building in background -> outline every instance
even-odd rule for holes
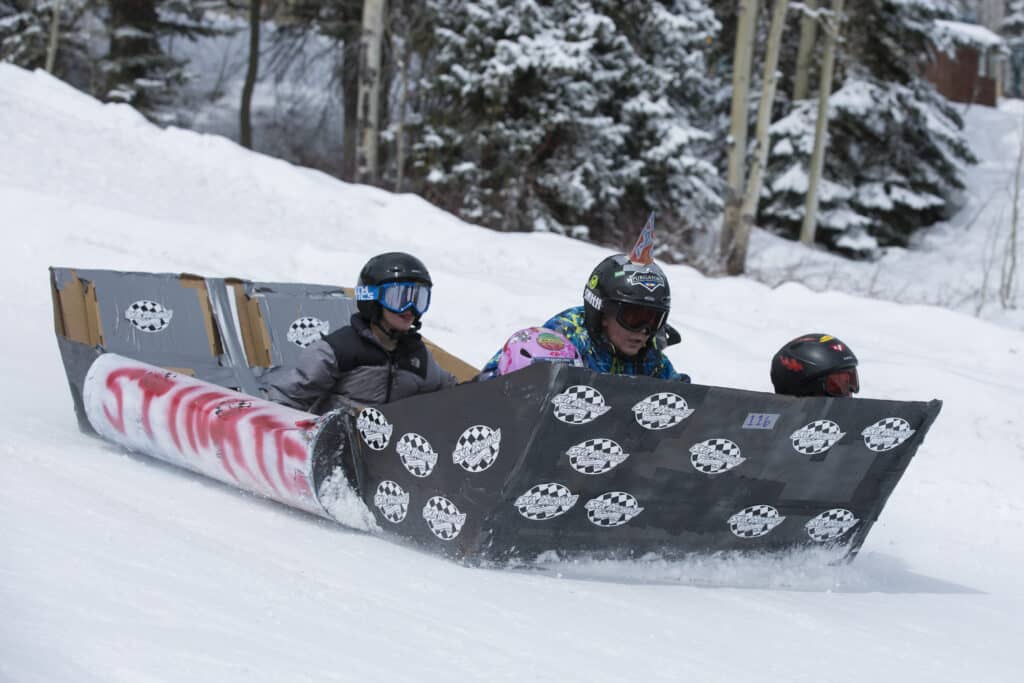
[[[936,59],[927,69],[926,77],[935,84],[940,93],[951,101],[995,106],[1003,93],[1003,84],[1007,81],[1009,49],[1003,38],[984,26],[974,23],[941,20],[936,22],[938,43],[942,47]]]

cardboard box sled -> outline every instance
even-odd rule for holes
[[[464,561],[500,563],[543,556],[637,557],[651,553],[666,557],[720,551],[778,551],[810,547],[830,548],[839,556],[851,556],[858,550],[941,409],[941,401],[917,402],[864,399],[798,398],[644,378],[600,375],[585,369],[541,364],[501,378],[363,410],[331,423],[339,446],[315,449],[304,469],[309,491],[297,493],[312,512],[325,479],[341,465],[385,534]],[[306,342],[348,319],[355,305],[344,289],[311,285],[279,285],[175,275],[51,269],[57,336],[82,429],[92,432],[82,399],[85,378],[99,354],[110,352],[253,396],[264,368],[291,363]],[[259,408],[236,398],[206,405],[214,420],[211,439],[217,440],[219,418],[243,425],[247,411]],[[464,380],[476,370],[439,350],[440,362]],[[270,471],[267,490],[288,483]],[[240,486],[291,504],[285,495],[276,497],[256,486]],[[230,444],[214,444],[214,454],[230,453]],[[249,468],[256,477],[260,461],[249,459]],[[152,436],[135,430],[142,443]],[[180,426],[175,412],[170,431]]]

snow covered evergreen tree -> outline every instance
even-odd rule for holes
[[[943,0],[861,0],[849,6],[836,73],[840,87],[831,95],[828,149],[820,192],[818,241],[853,255],[870,255],[881,245],[905,245],[914,229],[934,223],[956,208],[961,183],[958,165],[975,161],[960,131],[963,123],[953,107],[923,77],[923,67],[940,42],[934,20],[954,17],[957,4]],[[760,222],[795,238],[803,218],[807,163],[813,142],[814,108],[805,102],[795,102],[790,113],[772,126],[773,145]]]
[[[131,104],[157,122],[170,123],[176,119],[172,107],[175,91],[186,79],[185,64],[180,60],[169,57],[162,43],[177,36],[190,38],[200,35],[213,35],[217,31],[202,22],[203,8],[190,0],[109,0],[109,20],[110,36],[109,51],[101,65],[105,77],[102,95],[104,99]]]
[[[703,0],[574,0],[562,2],[479,0],[429,0],[436,28],[431,59],[421,83],[420,126],[413,138],[412,161],[424,195],[441,206],[475,222],[505,230],[553,230],[621,246],[634,237],[649,210],[658,210],[663,257],[682,259],[687,245],[720,208],[719,178],[713,165],[704,160],[710,139],[705,123],[712,82],[707,79],[703,50],[719,26]]]
[[[55,0],[44,0],[40,2],[29,0],[0,0],[0,60],[30,69],[43,68],[46,60],[47,44],[56,5]],[[89,0],[63,0],[60,4],[60,29],[53,74],[79,88],[88,89],[92,72],[92,61],[88,50],[89,36],[87,32]]]

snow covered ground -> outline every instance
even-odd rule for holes
[[[1012,317],[999,317],[1002,326],[945,308],[887,302],[787,283],[774,288],[746,279],[707,279],[687,267],[668,267],[676,302],[671,320],[685,338],[669,355],[699,383],[769,390],[768,359],[780,344],[801,332],[828,331],[846,340],[861,358],[864,396],[945,400],[942,413],[854,564],[831,568],[813,556],[622,563],[587,562],[515,571],[471,569],[328,523],[80,435],[53,335],[47,265],[127,269],[349,284],[368,255],[400,247],[422,256],[436,277],[435,301],[425,320],[426,335],[472,363],[481,364],[510,332],[577,302],[586,276],[605,250],[551,235],[501,234],[466,225],[416,198],[345,184],[320,174],[248,152],[221,138],[152,127],[127,107],[101,104],[44,75],[0,64],[0,324],[0,388],[0,681],[624,681],[1019,681],[1024,589],[1019,569],[1024,563],[1024,333]],[[972,109],[983,164],[969,172],[972,190],[992,186],[994,197],[978,196],[945,230],[963,229],[958,240],[924,239],[924,249],[888,256],[907,283],[964,282],[978,274],[967,254],[984,253],[986,237],[1009,208],[1007,158],[1014,157],[1019,112]],[[760,235],[754,245],[757,268],[783,270],[812,252]],[[852,281],[866,277],[835,260]]]

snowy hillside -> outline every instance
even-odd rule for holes
[[[962,209],[950,220],[919,232],[913,239],[914,249],[887,248],[882,258],[874,262],[851,262],[819,249],[795,249],[791,242],[758,230],[753,233],[748,269],[752,276],[772,286],[796,279],[817,290],[832,289],[900,302],[943,306],[1024,331],[1024,287],[1017,275],[1010,308],[1002,306],[999,295],[1001,271],[1012,241],[1014,182],[1024,145],[1024,100],[1005,100],[998,109],[973,105],[965,114],[965,134],[980,161],[976,166],[966,167]],[[1018,265],[1024,261],[1024,237],[1019,226],[1015,254]]]
[[[510,332],[576,303],[589,270],[607,251],[552,235],[498,234],[462,223],[419,199],[356,186],[246,151],[222,138],[155,128],[127,107],[101,104],[48,77],[0,64],[0,314],[4,332],[0,368],[4,407],[0,422],[0,681],[595,681],[814,681],[1019,681],[1024,551],[1024,333],[946,309],[892,303],[787,284],[773,288],[745,279],[707,279],[686,267],[666,267],[676,297],[671,321],[684,335],[670,358],[699,383],[769,390],[768,358],[785,340],[807,331],[828,331],[845,339],[861,358],[863,396],[915,400],[941,398],[945,407],[854,563],[832,568],[814,556],[750,559],[709,558],[684,562],[580,563],[509,571],[470,569],[305,515],[80,435],[54,337],[46,266],[57,265],[351,284],[362,261],[376,252],[402,248],[423,257],[435,277],[435,295],[423,329],[429,337],[472,363],[481,364]],[[901,265],[910,279],[960,281],[973,271],[906,252]],[[774,244],[774,262],[760,255],[759,268],[778,267],[801,258],[798,246]],[[1015,114],[990,111],[993,131],[1012,129]],[[978,154],[1003,154],[997,141]],[[980,218],[968,234],[984,235]]]

